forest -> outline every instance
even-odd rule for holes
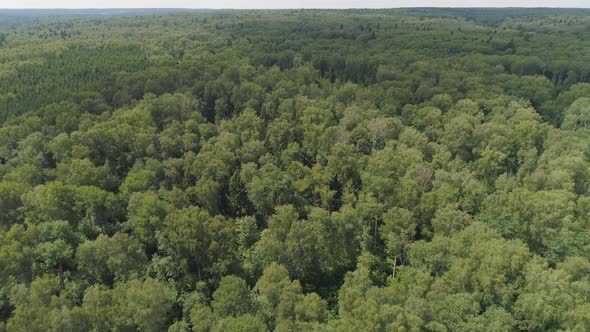
[[[104,13],[0,11],[0,331],[93,331],[246,332],[273,331],[590,331],[590,9],[384,9],[380,10],[250,10]]]

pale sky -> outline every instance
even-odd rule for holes
[[[238,9],[251,8],[267,8],[271,9],[282,8],[384,8],[407,7],[586,7],[590,7],[590,0],[276,0],[272,1],[268,0],[82,0],[0,0],[0,8],[234,8]]]

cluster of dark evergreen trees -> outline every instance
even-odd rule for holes
[[[428,10],[365,11],[222,11],[118,17],[48,19],[0,30],[0,331],[586,331],[590,329],[590,17],[583,11]]]

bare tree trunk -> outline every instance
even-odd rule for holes
[[[60,289],[62,289],[63,290],[65,286],[64,283],[64,276],[63,265],[61,262],[59,265],[59,269],[60,285]]]
[[[202,280],[201,273],[201,267],[200,265],[202,264],[198,263],[197,262],[198,277],[200,282]]]
[[[398,255],[394,256],[393,269],[392,274],[392,278],[395,278],[397,263],[397,256]]]
[[[376,246],[377,232],[377,219],[375,219],[374,222],[374,246]]]

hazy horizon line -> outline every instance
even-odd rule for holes
[[[376,10],[389,9],[590,9],[590,7],[562,6],[474,6],[400,6],[398,7],[253,7],[249,8],[231,7],[144,7],[22,7],[18,8],[12,7],[0,7],[0,10],[103,10],[107,9],[120,10],[136,10],[147,9],[151,10],[155,9],[176,10],[299,10],[303,9],[316,10],[320,9],[329,10],[339,10],[362,9]]]

